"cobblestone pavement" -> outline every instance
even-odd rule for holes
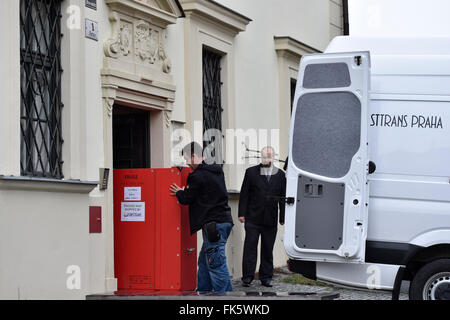
[[[280,280],[293,275],[287,268],[281,268],[276,271],[272,282],[273,286],[272,288],[268,288],[261,285],[259,280],[254,280],[249,287],[243,287],[240,280],[233,280],[232,282],[234,291],[250,291],[273,292],[304,292],[335,291],[339,292],[339,298],[335,300],[391,300],[392,294],[389,292],[370,290],[351,289],[338,286],[330,285],[330,287],[304,285],[298,284],[293,284],[280,282]],[[405,293],[400,293],[400,300],[408,300],[408,295]]]

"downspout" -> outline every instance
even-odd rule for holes
[[[349,35],[349,22],[348,5],[348,0],[343,0],[342,4],[343,6],[343,35]]]

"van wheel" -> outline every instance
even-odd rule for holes
[[[450,259],[438,259],[423,266],[415,275],[411,283],[409,291],[409,300],[450,300]]]

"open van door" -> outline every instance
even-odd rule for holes
[[[370,52],[351,52],[347,53],[317,54],[304,56],[301,61],[294,102],[290,133],[286,197],[287,195],[284,244],[289,258],[311,261],[350,262],[364,262],[368,220],[368,185],[367,181],[368,169],[368,101],[370,85]]]

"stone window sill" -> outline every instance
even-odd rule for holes
[[[22,176],[6,176],[0,175],[0,190],[12,190],[29,191],[52,192],[70,193],[87,194],[99,185],[98,181],[65,180]]]

